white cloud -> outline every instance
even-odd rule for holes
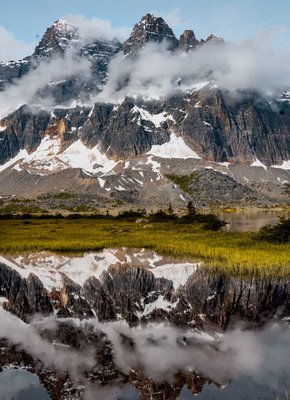
[[[109,69],[109,80],[102,94],[104,99],[118,100],[123,98],[127,95],[137,95],[151,97],[160,97],[168,95],[177,90],[191,90],[198,82],[206,80],[220,87],[231,91],[242,90],[256,90],[268,94],[272,94],[276,91],[290,86],[290,52],[285,48],[276,47],[272,32],[267,31],[258,36],[239,43],[222,43],[210,42],[199,47],[190,53],[173,53],[167,50],[166,45],[162,44],[149,44],[134,57],[126,57],[120,54],[111,62]]]
[[[13,85],[9,87],[6,91],[2,93],[0,101],[0,118],[2,118],[22,105],[40,102],[43,107],[51,107],[55,100],[48,98],[37,98],[37,92],[42,89],[48,84],[55,81],[59,81],[76,75],[82,78],[88,78],[91,71],[91,64],[88,60],[83,59],[71,52],[67,52],[64,57],[60,57],[54,58],[49,61],[44,61],[34,70],[33,70],[24,76]]]
[[[86,42],[90,42],[97,39],[102,40],[113,40],[115,37],[121,41],[127,39],[130,33],[131,29],[127,27],[120,27],[116,28],[112,26],[111,22],[108,20],[96,18],[89,19],[81,15],[67,15],[62,18],[69,23],[78,27],[79,31],[80,38]]]
[[[4,26],[0,25],[0,61],[4,61],[17,60],[29,55],[33,52],[34,45],[32,43],[28,43],[20,39],[17,39],[12,32],[9,32]]]

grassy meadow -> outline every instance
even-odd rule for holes
[[[159,253],[173,256],[204,261],[205,265],[216,271],[222,271],[237,275],[265,275],[286,276],[290,274],[290,243],[278,244],[258,241],[255,233],[232,233],[204,230],[201,224],[197,223],[184,224],[171,221],[155,222],[142,221],[138,223],[133,220],[123,220],[104,218],[87,218],[83,217],[78,219],[43,219],[37,218],[0,220],[0,254],[14,254],[46,251],[66,253],[81,253],[99,250],[103,248],[114,248],[123,247],[152,249]]]

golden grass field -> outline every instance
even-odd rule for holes
[[[183,224],[170,221],[162,222],[147,222],[137,223],[133,220],[101,219],[87,218],[83,217],[79,219],[22,219],[0,220],[0,254],[14,254],[46,251],[66,253],[81,253],[99,250],[103,248],[118,248],[123,247],[152,249],[161,254],[204,261],[205,265],[216,271],[228,272],[235,275],[266,275],[285,276],[290,275],[290,244],[273,244],[256,240],[255,233],[234,233],[205,231],[198,223]]]

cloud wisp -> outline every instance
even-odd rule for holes
[[[165,44],[148,44],[135,57],[130,57],[120,54],[111,61],[109,68],[109,78],[107,84],[99,97],[106,100],[117,101],[122,99],[126,96],[164,97],[181,90],[188,91],[193,90],[199,82],[206,81],[222,89],[234,92],[242,90],[254,90],[270,96],[290,86],[290,50],[283,48],[275,47],[273,32],[268,31],[258,36],[239,43],[221,43],[214,41],[210,41],[189,53],[174,52],[168,51]]]
[[[9,87],[1,94],[0,101],[0,106],[1,110],[0,115],[1,119],[24,104],[35,104],[39,103],[43,108],[50,108],[55,105],[55,101],[53,98],[38,96],[38,92],[44,88],[49,84],[74,77],[79,76],[83,79],[88,79],[91,73],[91,64],[89,60],[82,58],[74,53],[73,51],[67,51],[63,57],[55,57],[50,60],[41,62],[35,69],[30,71],[19,80]]]
[[[110,21],[105,19],[95,18],[87,18],[82,15],[76,15],[70,14],[63,17],[62,19],[66,21],[70,24],[76,26],[78,29],[78,34],[81,40],[85,43],[89,43],[93,41],[98,40],[110,41],[116,39],[120,41],[124,41],[129,35],[131,29],[125,26],[123,27],[113,27]]]
[[[20,39],[17,39],[12,32],[8,31],[4,26],[0,25],[0,61],[6,62],[12,60],[18,60],[30,54],[33,50],[34,45],[32,43],[28,43]]]
[[[285,390],[290,387],[290,373],[289,369],[290,345],[289,325],[285,324],[271,323],[262,329],[256,330],[245,330],[241,326],[222,334],[210,334],[193,330],[181,329],[166,324],[150,324],[146,326],[129,327],[125,321],[101,323],[94,319],[83,321],[70,319],[70,323],[75,323],[78,328],[92,328],[97,332],[103,332],[111,344],[115,364],[126,375],[130,370],[141,371],[157,382],[170,381],[177,372],[197,371],[210,379],[222,384],[244,376],[249,377],[255,382],[275,390]],[[95,357],[91,354],[84,352],[76,352],[70,349],[62,350],[43,339],[39,334],[42,323],[40,319],[37,324],[29,325],[4,310],[0,310],[0,338],[6,338],[12,343],[41,361],[45,367],[52,367],[59,371],[69,371],[72,377],[77,377],[84,369],[88,370],[97,364]],[[112,397],[123,390],[123,386],[106,388],[107,395]],[[43,320],[43,328],[56,329],[53,318]],[[91,398],[89,393],[94,393],[95,388],[91,386],[88,390],[87,399]]]

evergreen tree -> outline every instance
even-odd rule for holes
[[[194,217],[196,214],[196,210],[194,206],[192,201],[190,199],[187,204],[187,215],[190,217]]]

